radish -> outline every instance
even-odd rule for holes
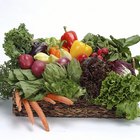
[[[20,68],[24,69],[28,69],[31,68],[32,64],[33,64],[34,60],[32,56],[28,54],[21,54],[18,59],[18,62],[20,66]]]
[[[34,60],[33,66],[32,64],[31,70],[33,74],[34,75],[38,78],[40,78],[45,69],[46,65],[46,63],[42,61],[38,60],[36,60],[35,62]]]

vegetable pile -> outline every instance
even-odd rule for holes
[[[72,105],[81,100],[90,105],[97,105],[102,106],[109,110],[116,110],[116,116],[124,117],[127,119],[134,119],[140,115],[140,110],[138,104],[140,100],[140,56],[133,57],[129,48],[140,41],[140,36],[136,35],[126,38],[115,39],[112,35],[109,39],[102,36],[89,33],[80,41],[74,31],[66,31],[66,27],[64,27],[65,33],[58,39],[54,37],[40,38],[34,39],[33,34],[30,34],[26,28],[25,24],[21,24],[17,29],[15,28],[6,33],[3,46],[6,55],[11,59],[0,66],[0,99],[7,99],[14,96],[18,111],[22,111],[22,103],[32,124],[34,123],[34,119],[32,111],[33,108],[40,118],[46,131],[49,131],[49,127],[44,114],[37,101],[43,100],[54,105],[58,102],[68,105]],[[135,73],[137,69],[138,74]]]

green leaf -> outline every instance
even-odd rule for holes
[[[115,39],[111,34],[110,36],[111,40],[116,44],[117,48],[121,48],[123,45],[123,44],[122,40]]]
[[[42,93],[39,92],[39,93],[30,97],[29,100],[34,101],[38,101],[43,100],[44,96],[44,92]]]
[[[133,45],[139,42],[140,40],[140,36],[138,35],[133,35],[135,36],[128,37],[125,42],[123,46],[124,47],[132,46]]]
[[[22,69],[20,70],[23,75],[29,80],[36,80],[37,79],[32,73],[30,69],[25,69],[27,70]]]
[[[49,92],[54,93],[59,95],[64,96],[71,99],[75,100],[78,99],[78,98],[86,93],[86,90],[81,87],[75,82],[71,80],[67,79],[61,79],[61,81],[59,81],[51,83],[45,82],[46,90]]]
[[[116,107],[116,115],[121,117],[125,116],[127,118],[125,119],[132,120],[139,116],[140,114],[140,110],[139,106],[137,102],[126,101],[126,102],[118,104]]]
[[[25,53],[29,53],[31,51],[32,47],[33,35],[29,33],[27,29],[26,28],[24,23],[20,24],[18,28],[14,28],[7,33],[5,33],[5,37],[3,47],[5,51],[6,55],[7,55],[14,60],[17,61],[17,57],[21,54]]]
[[[21,80],[25,80],[25,76],[23,74],[20,69],[14,69],[13,72],[16,78],[20,81]]]
[[[97,104],[98,105],[103,105],[109,108],[110,109],[121,103],[124,103],[125,101],[138,102],[140,101],[140,82],[139,78],[133,75],[128,74],[125,76],[116,74],[115,72],[110,72],[104,81],[102,81],[102,85],[100,91],[100,95],[95,99],[91,99],[93,103]]]
[[[68,64],[67,69],[68,77],[69,79],[74,81],[78,83],[79,83],[80,78],[82,73],[82,71],[79,61],[75,60],[77,59],[72,59],[70,63]]]
[[[18,80],[15,76],[12,70],[11,72],[10,70],[8,78],[10,81],[15,81],[16,80],[17,81]]]
[[[118,59],[119,59],[119,54],[117,53],[112,53],[110,56],[109,61],[114,61]]]
[[[37,79],[39,80],[31,81],[20,81],[18,82],[19,88],[23,91],[25,98],[28,98],[36,94],[41,90],[43,89],[44,85],[43,80],[41,79]]]
[[[136,69],[140,67],[140,55],[138,55],[134,57],[135,62],[133,63],[135,63],[135,67]]]

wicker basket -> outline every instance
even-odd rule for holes
[[[75,117],[79,118],[81,117],[86,118],[90,117],[97,118],[121,118],[117,116],[116,115],[114,110],[108,110],[100,106],[94,105],[90,105],[88,104],[84,101],[80,101],[75,103],[74,105],[70,106],[65,105],[60,103],[53,105],[44,101],[39,101],[41,102],[38,102],[40,106],[43,110],[44,114],[48,117]],[[18,111],[15,103],[13,99],[13,113],[17,116],[27,116],[27,114],[24,107],[22,107],[22,111]],[[38,116],[37,115],[33,110],[34,116]]]

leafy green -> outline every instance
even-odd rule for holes
[[[50,37],[52,38],[46,38],[45,41],[49,47],[59,46],[60,44],[60,40],[59,40],[54,37]]]
[[[9,74],[8,79],[11,81],[20,81],[29,80],[30,81],[38,79],[32,74],[32,73],[30,69],[11,69],[13,70],[9,71]]]
[[[138,56],[135,56],[133,60],[134,60],[134,66],[136,69],[140,68],[140,55],[136,55]]]
[[[138,35],[133,35],[135,36],[128,37],[125,41],[123,45],[123,47],[126,47],[131,46],[139,42],[140,40],[140,36]]]
[[[19,81],[17,84],[18,88],[22,90],[24,94],[24,98],[29,98],[33,95],[34,95],[38,94],[40,90],[42,90],[44,86],[44,82],[43,79],[37,79],[39,80],[29,81]]]
[[[5,54],[11,58],[11,59],[16,60],[19,55],[25,53],[29,53],[31,51],[32,47],[31,47],[32,45],[33,35],[29,33],[25,26],[26,25],[22,23],[17,29],[15,28],[14,28],[7,33],[5,33],[5,37],[3,47],[5,51]]]
[[[68,78],[78,83],[80,79],[82,72],[82,70],[80,64],[76,59],[72,59],[70,63],[68,64],[67,68]]]
[[[94,101],[95,104],[98,104],[107,106],[108,109],[113,109],[111,108],[118,104],[127,100],[133,101],[137,101],[137,103],[140,99],[140,82],[138,78],[134,76],[129,74],[125,76],[117,74],[114,72],[110,72],[108,76],[106,78],[102,83],[101,89],[100,90],[100,94]]]
[[[33,81],[31,80],[36,80],[37,79],[32,73],[30,69],[20,69],[18,70],[22,72],[21,73],[25,76],[23,77],[27,77],[25,78],[29,80]]]
[[[45,95],[45,91],[46,91],[44,87],[44,79],[40,78],[42,79],[37,79],[32,73],[30,69],[25,70],[23,69],[11,69],[13,70],[9,71],[9,75],[7,79],[7,81],[9,84],[11,86],[20,90],[22,94],[22,97],[25,98],[29,99],[30,100],[39,100],[43,99],[44,95]]]
[[[39,101],[43,99],[45,95],[44,90],[43,92],[39,91],[39,93],[34,95],[34,94],[28,98],[29,100],[34,101]]]
[[[119,75],[113,72],[110,72],[108,76],[106,78],[102,83],[102,85],[100,91],[100,95],[95,99],[91,99],[91,102],[97,105],[107,106],[107,109],[112,109],[113,107],[117,107],[118,111],[117,112],[117,115],[120,109],[122,113],[123,107],[125,107],[126,102],[127,104],[131,102],[137,102],[137,104],[140,100],[140,80],[138,77],[128,74],[125,76]],[[128,114],[127,118],[132,118],[133,120],[134,114],[132,117],[131,114],[132,113],[135,111],[137,112],[137,110],[131,110],[129,111],[134,111],[132,112],[128,112],[126,107],[126,110],[123,111],[125,112],[127,116]],[[129,104],[129,108],[131,105],[131,104]],[[132,104],[133,107],[134,107],[133,105],[135,104]],[[121,109],[122,107],[122,111]]]
[[[121,104],[116,105],[116,115],[121,117],[125,116],[128,120],[132,120],[139,116],[140,114],[140,109],[138,103],[138,102],[125,101],[124,103],[119,103]]]
[[[6,62],[3,63],[5,64],[0,65],[0,99],[10,99],[8,98],[13,96],[12,95],[13,86],[9,84],[8,80],[9,74],[10,71],[16,67],[15,63],[11,60],[10,60]]]
[[[21,80],[25,80],[25,78],[23,74],[20,70],[21,69],[14,69],[13,71],[14,75],[16,78],[16,79],[20,81]]]
[[[84,93],[87,91],[83,89],[77,84],[77,83],[71,80],[67,79],[61,79],[61,81],[59,81],[52,83],[45,82],[45,85],[46,87],[49,92],[64,96],[65,96],[71,99],[76,99],[81,96],[85,94]]]
[[[108,72],[110,72],[110,65],[107,63],[103,63],[105,62],[101,61],[97,58],[90,57],[84,61],[81,65],[82,70],[82,74],[80,78],[80,85],[85,88],[86,88],[87,94],[87,99],[96,98],[98,95],[99,97],[100,91],[100,87],[101,89],[102,82],[106,77]]]
[[[87,91],[78,85],[79,82],[81,74],[81,69],[79,64],[80,63],[76,61],[78,60],[72,60],[68,66],[67,67],[67,68],[56,63],[53,63],[47,64],[46,68],[43,74],[43,78],[44,78],[46,82],[45,81],[45,86],[48,92],[51,92],[60,95],[65,96],[74,100],[74,99],[78,99],[81,96]]]
[[[128,62],[132,61],[131,60],[131,56],[132,58],[131,52],[129,48],[131,46],[139,42],[140,41],[140,37],[139,35],[135,35],[127,38],[122,38],[118,39],[114,38],[111,34],[110,37],[110,39],[104,37],[99,35],[95,35],[90,33],[88,33],[83,39],[82,41],[87,44],[91,46],[93,49],[93,51],[97,51],[95,50],[99,48],[104,48],[104,47],[109,49],[109,53],[106,57],[107,60],[112,61],[119,59],[120,60],[124,60]]]

